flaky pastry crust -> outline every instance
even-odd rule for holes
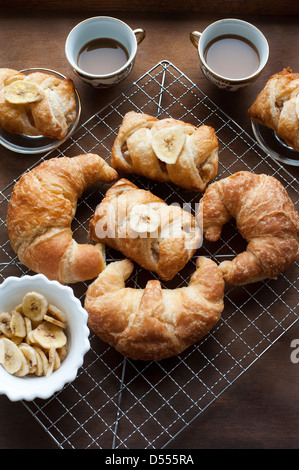
[[[283,186],[276,178],[263,174],[258,175],[247,171],[242,171],[211,184],[207,189],[200,202],[199,207],[203,215],[203,230],[205,238],[210,241],[215,241],[219,239],[223,225],[234,217],[237,227],[241,235],[248,243],[246,251],[239,254],[231,261],[223,261],[220,265],[226,281],[233,285],[241,285],[255,282],[270,278],[276,279],[278,275],[287,269],[297,259],[299,252],[299,216],[287,192]]]
[[[112,183],[117,177],[117,172],[108,165],[102,158],[95,154],[86,154],[70,158],[66,157],[55,158],[45,161],[22,176],[15,185],[9,202],[7,216],[7,225],[10,242],[20,261],[30,269],[37,273],[41,273],[64,284],[77,282],[95,278],[101,272],[105,265],[105,251],[103,245],[79,244],[73,239],[71,224],[76,212],[78,199],[86,189],[97,182]]]
[[[188,123],[170,118],[160,120],[150,115],[130,111],[125,115],[112,149],[111,156],[111,166],[122,174],[137,174],[161,182],[171,182],[185,189],[195,191],[204,191],[208,183],[217,175],[218,165],[218,140],[212,127],[203,124],[197,128]],[[152,146],[152,140],[155,133],[164,128],[180,126],[186,135],[185,142],[176,162],[171,164],[159,160]]]
[[[149,281],[144,289],[136,289],[125,287],[125,282],[133,270],[133,263],[127,259],[111,263],[106,268],[88,288],[85,299],[84,306],[88,313],[88,323],[92,331],[122,354],[134,360],[160,360],[177,355],[206,335],[217,324],[223,310],[224,282],[221,271],[214,261],[201,257],[197,259],[196,270],[192,276],[187,287],[172,289],[162,289],[160,281],[154,280]]]

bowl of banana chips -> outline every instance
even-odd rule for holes
[[[90,348],[89,337],[89,330],[87,324],[88,316],[81,303],[74,295],[73,290],[68,286],[63,285],[56,281],[52,281],[42,274],[32,275],[26,275],[22,277],[8,277],[0,286],[0,394],[6,394],[11,401],[42,399],[46,399],[58,392],[67,384],[75,380],[79,369],[83,363],[85,355]]]

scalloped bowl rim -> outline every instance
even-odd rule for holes
[[[42,274],[31,275],[26,275],[19,277],[10,276],[0,284],[0,311],[11,309],[20,302],[24,294],[30,290],[40,291],[46,296],[51,303],[55,303],[59,307],[68,315],[70,310],[73,321],[68,321],[67,331],[68,339],[68,353],[61,366],[48,377],[27,376],[23,377],[19,377],[9,374],[0,364],[0,395],[5,393],[11,401],[16,401],[25,400],[30,401],[37,398],[46,399],[51,397],[54,393],[59,391],[68,383],[72,382],[77,376],[78,370],[83,364],[84,356],[90,348],[89,335],[90,331],[87,325],[88,315],[78,298],[76,298],[71,287],[59,283],[58,281],[50,280]],[[18,288],[17,292],[13,292],[16,287]],[[67,306],[73,307],[68,309]]]

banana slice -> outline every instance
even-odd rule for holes
[[[158,159],[168,164],[172,164],[176,163],[176,162],[185,142],[186,135],[183,130],[180,126],[173,126],[171,127],[163,128],[155,133],[152,138],[152,146],[155,153]]]
[[[19,377],[23,377],[29,374],[34,374],[37,376],[49,376],[60,367],[67,354],[67,337],[64,331],[67,325],[67,316],[62,310],[54,305],[48,303],[48,300],[41,294],[32,290],[24,296],[22,303],[17,305],[10,312],[0,312],[0,362],[9,373]]]
[[[14,374],[20,370],[23,364],[23,357],[24,357],[18,347],[14,342],[7,338],[0,338],[0,362],[8,373]]]
[[[66,322],[67,318],[65,313],[60,309],[54,305],[53,304],[49,304],[48,307],[48,313],[49,313],[60,321],[64,323]]]
[[[22,314],[16,310],[12,310],[11,315],[10,327],[12,332],[14,336],[17,336],[23,338],[26,336],[26,328],[24,318]]]
[[[67,354],[67,346],[66,344],[60,348],[57,348],[57,353],[59,358],[61,362],[63,362]]]
[[[40,377],[41,376],[44,374],[44,360],[39,352],[40,350],[41,352],[43,351],[39,348],[35,346],[33,347],[36,355],[36,362],[37,360],[35,371],[35,375]]]
[[[19,377],[23,377],[29,374],[29,365],[25,356],[21,352],[22,359],[22,363],[20,369],[15,372],[14,375]]]
[[[18,345],[23,342],[24,338],[22,337],[13,335],[13,337],[12,335],[9,339],[17,345]]]
[[[54,365],[54,371],[58,369],[59,369],[59,368],[61,364],[61,360],[60,358],[57,350],[55,350]]]
[[[44,318],[44,320],[57,326],[63,329],[66,328],[66,323],[60,321],[53,317],[49,315],[45,315]]]
[[[26,343],[21,343],[19,346],[20,351],[22,352],[27,361],[27,362],[29,369],[29,373],[35,373],[35,372],[37,365],[37,354],[34,348]]]
[[[29,336],[31,341],[48,350],[52,347],[56,348],[60,348],[66,344],[67,338],[63,330],[55,325],[47,322],[43,321],[31,332]]]
[[[39,357],[39,368],[37,376],[38,375],[42,375],[46,376],[48,371],[49,364],[48,363],[48,359],[45,353],[41,348],[37,347],[35,347],[36,352],[38,357]]]
[[[22,314],[23,314],[23,311],[22,304],[18,304],[13,310],[14,310]]]
[[[146,234],[156,232],[160,224],[160,220],[156,205],[146,204],[140,204],[135,206],[131,212],[129,220],[129,224],[132,230],[138,234]]]
[[[32,330],[32,324],[31,320],[27,317],[24,317],[24,321],[26,330],[26,336],[30,335],[29,334]]]
[[[11,319],[11,315],[12,316],[10,312],[1,312],[0,315],[0,332],[4,334],[6,337],[11,338],[13,335],[13,333],[10,326]]]
[[[38,322],[43,320],[44,316],[47,312],[48,308],[48,302],[46,298],[41,294],[37,292],[28,292],[23,299],[22,306],[24,315],[34,322]]]
[[[44,97],[44,93],[41,87],[35,83],[28,81],[19,79],[19,80],[14,81],[6,87],[5,92],[5,98],[9,103],[14,104],[22,104],[33,103],[39,101]]]
[[[53,347],[52,346],[49,350],[48,359],[48,368],[46,374],[47,377],[51,375],[53,373],[55,364],[55,359],[56,349]]]

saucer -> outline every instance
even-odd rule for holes
[[[258,143],[264,151],[276,160],[282,163],[293,166],[299,166],[299,154],[283,140],[271,129],[261,124],[254,120],[251,120],[252,129],[255,137]]]
[[[58,147],[72,135],[76,128],[79,122],[81,111],[81,104],[79,94],[75,88],[76,102],[76,119],[70,126],[67,134],[63,140],[55,140],[42,136],[29,136],[22,134],[15,134],[8,132],[4,129],[0,129],[0,144],[13,152],[27,154],[36,154],[50,151]],[[65,79],[65,76],[53,70],[40,68],[30,68],[19,71],[21,73],[26,74],[34,72],[41,72],[57,76],[58,78]]]

